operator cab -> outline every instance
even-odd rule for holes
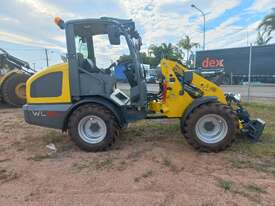
[[[58,25],[65,28],[66,32],[68,54],[69,72],[71,87],[71,94],[72,98],[77,100],[89,96],[102,96],[106,98],[110,98],[119,105],[122,106],[130,105],[145,108],[147,104],[147,93],[144,74],[139,55],[139,51],[141,44],[141,40],[139,35],[135,29],[135,23],[131,20],[123,20],[104,17],[99,19],[89,19],[68,21],[66,24],[61,20]],[[124,72],[128,80],[130,87],[130,92],[129,96],[119,89],[117,87],[116,80],[112,72],[117,64],[124,64],[126,68]],[[121,55],[128,52],[130,58],[124,61],[114,60],[115,52],[122,51]]]

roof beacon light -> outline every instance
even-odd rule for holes
[[[55,17],[54,20],[55,24],[61,29],[64,29],[65,28],[65,24],[64,20],[63,20],[59,17]]]

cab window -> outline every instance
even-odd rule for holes
[[[96,62],[97,67],[104,69],[104,68],[108,68],[112,62],[115,62],[124,56],[129,56],[130,54],[126,40],[124,36],[121,36],[121,41],[120,45],[111,45],[109,41],[108,35],[104,34],[100,35],[97,35],[93,36],[94,51]]]
[[[84,58],[88,58],[88,45],[84,38],[80,37],[81,36],[77,36],[75,37],[76,53],[80,53],[82,54]]]

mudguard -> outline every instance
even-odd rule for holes
[[[185,121],[187,117],[188,117],[191,112],[199,106],[206,103],[211,102],[218,102],[218,101],[217,97],[213,96],[205,96],[198,98],[193,101],[191,105],[187,108],[182,116],[181,121]]]
[[[74,111],[79,107],[82,105],[86,104],[93,103],[99,104],[105,107],[111,111],[115,116],[118,122],[120,127],[123,128],[127,125],[126,121],[125,121],[123,112],[121,108],[114,103],[109,100],[102,97],[89,97],[91,98],[86,98],[83,100],[78,101],[77,103],[72,105],[68,110],[65,117],[62,129],[64,131],[68,130],[67,129],[67,125],[69,118],[73,111]]]

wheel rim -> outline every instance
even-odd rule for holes
[[[104,121],[104,120],[97,116],[91,115],[90,115],[81,119],[78,125],[78,131],[80,136],[82,140],[90,144],[95,144],[100,142],[106,137],[107,133],[107,127],[105,122]]]
[[[17,85],[15,89],[15,92],[18,98],[19,97],[21,99],[26,99],[26,84],[25,83],[21,83]]]
[[[228,131],[228,127],[227,123],[224,118],[219,115],[215,114],[208,114],[201,117],[196,124],[195,129],[197,137],[202,141],[208,144],[212,144],[217,143],[223,140],[226,136]]]

